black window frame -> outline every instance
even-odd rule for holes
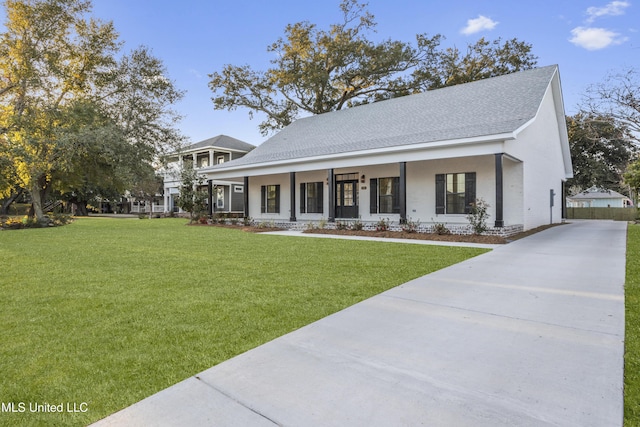
[[[370,178],[370,214],[400,214],[400,177],[379,177],[379,178]],[[380,180],[392,180],[391,185],[391,194],[387,194],[381,195],[380,192],[382,188],[380,184]],[[382,204],[380,201],[382,197],[391,201],[391,210],[381,208]],[[388,202],[383,205],[388,208],[389,204]]]
[[[436,214],[449,214],[453,215],[458,214],[467,214],[471,212],[471,206],[476,200],[476,172],[455,172],[457,173],[436,174],[435,180],[436,188]],[[464,208],[460,211],[450,212],[449,206],[453,205],[449,201],[451,197],[458,193],[447,194],[447,182],[449,176],[453,176],[455,175],[464,175]]]
[[[323,192],[324,188],[324,183],[320,181],[315,182],[306,182],[300,184],[300,213],[324,213],[324,196]],[[310,191],[310,187],[315,190]]]
[[[280,187],[279,183],[274,185],[265,185],[261,186],[261,213],[280,213]],[[273,203],[269,202],[273,201]]]

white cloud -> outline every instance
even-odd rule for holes
[[[473,19],[469,19],[466,26],[461,31],[462,34],[468,35],[476,33],[485,30],[492,30],[499,23],[482,15],[479,15],[478,18]]]
[[[590,50],[597,50],[605,48],[612,45],[620,44],[626,41],[628,37],[623,37],[618,33],[602,28],[575,27],[571,32],[573,36],[569,41],[578,46]]]
[[[202,75],[198,70],[194,69],[187,69],[188,73],[195,77],[195,78],[199,80],[202,79]]]
[[[596,19],[602,16],[615,16],[624,14],[627,7],[631,6],[631,2],[615,0],[602,7],[589,7],[586,12],[588,16],[587,21],[588,23],[592,23]]]

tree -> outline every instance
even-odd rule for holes
[[[143,200],[149,205],[149,218],[152,218],[153,214],[152,206],[157,194],[162,191],[162,187],[163,183],[162,178],[157,175],[152,167],[149,167],[145,170],[138,170],[136,176],[135,180],[131,188],[131,193],[136,199]]]
[[[640,74],[638,70],[629,67],[621,71],[610,73],[606,78],[604,82],[591,86],[588,90],[587,104],[591,112],[604,115],[608,115],[628,128],[631,132],[631,136],[635,141],[640,142]]]
[[[181,209],[190,213],[190,222],[196,221],[205,214],[207,209],[208,197],[208,192],[203,190],[204,179],[191,165],[183,164],[181,171],[181,183],[180,193],[176,201],[176,205]]]
[[[249,109],[250,118],[255,113],[264,113],[267,119],[258,126],[263,135],[288,125],[302,113],[319,114],[357,105],[520,70],[533,67],[537,59],[530,53],[531,46],[514,39],[503,44],[498,40],[491,42],[481,39],[463,55],[455,48],[442,51],[439,47],[444,36],[417,34],[415,44],[391,40],[374,43],[365,36],[375,28],[374,17],[366,9],[366,4],[360,4],[355,0],[343,0],[340,6],[343,18],[342,22],[330,26],[329,30],[319,30],[313,23],[303,22],[287,25],[284,36],[267,48],[276,55],[272,61],[273,67],[263,72],[254,70],[249,66],[226,65],[221,71],[210,74],[209,86],[213,93],[214,108],[232,110],[240,107]]]
[[[6,31],[0,36],[0,150],[12,160],[13,182],[0,179],[0,192],[6,193],[11,185],[25,188],[32,198],[35,214],[40,222],[46,220],[42,208],[43,197],[53,184],[73,192],[73,188],[96,187],[113,173],[126,172],[124,176],[134,176],[114,153],[128,145],[126,165],[136,164],[147,169],[159,149],[171,144],[177,145],[181,138],[173,126],[179,117],[168,107],[183,95],[165,75],[166,71],[160,62],[145,48],[140,48],[116,62],[115,57],[121,46],[112,24],[100,22],[86,17],[91,8],[91,0],[4,0],[7,13]],[[91,162],[100,166],[80,179],[81,166]],[[109,190],[121,187],[110,184]]]
[[[637,152],[637,147],[633,144],[630,130],[611,116],[603,115],[595,115],[588,113],[582,112],[566,119],[569,142],[574,173],[574,177],[568,180],[567,185],[573,188],[572,192],[576,193],[593,186],[624,192],[623,179],[623,174],[629,163]]]
[[[16,175],[21,186],[29,191],[38,220],[44,220],[42,209],[42,196],[47,187],[51,172],[60,160],[56,144],[60,125],[65,122],[65,105],[86,93],[95,74],[112,63],[112,54],[117,50],[116,35],[112,24],[104,24],[82,17],[90,10],[90,2],[81,0],[5,0],[7,14],[6,31],[0,35],[0,126],[1,134],[12,158]]]

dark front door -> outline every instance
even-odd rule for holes
[[[335,216],[337,218],[358,218],[358,180],[347,180],[345,181],[336,181],[336,201],[335,205],[336,209]]]

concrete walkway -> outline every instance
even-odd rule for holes
[[[591,221],[555,227],[390,290],[220,364],[100,421],[98,426],[276,426],[622,426],[623,409],[624,286],[626,226],[624,222]]]

